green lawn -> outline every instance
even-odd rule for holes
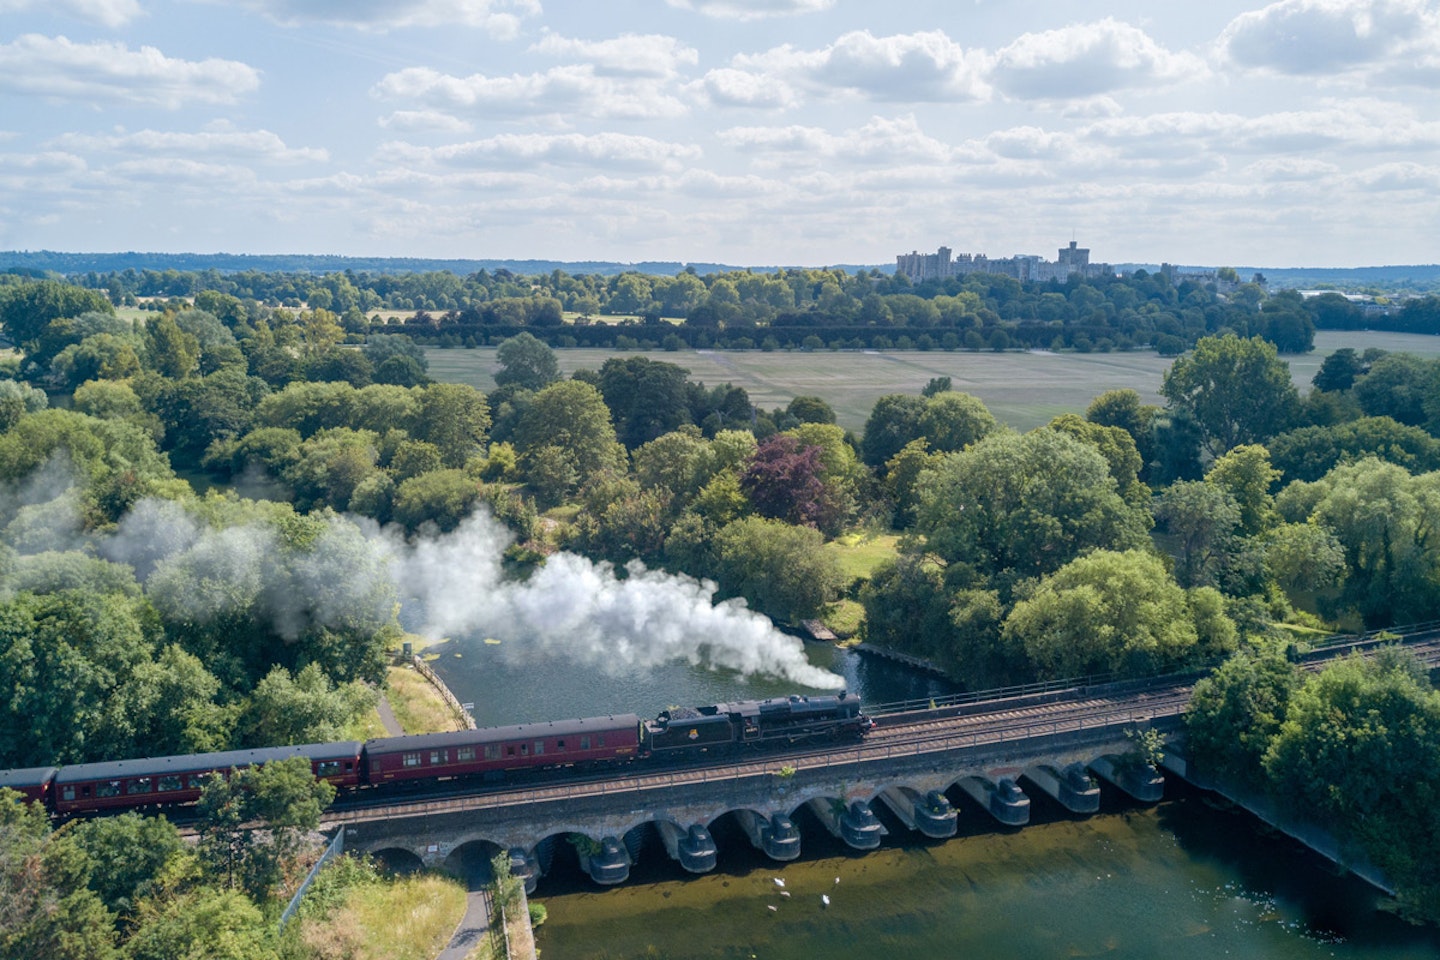
[[[1000,420],[1021,431],[1034,428],[1065,412],[1082,412],[1103,391],[1128,387],[1138,390],[1147,402],[1164,403],[1158,392],[1163,373],[1173,361],[1148,351],[1101,354],[1005,352],[838,351],[792,352],[686,350],[638,352],[653,359],[674,363],[689,369],[691,378],[712,385],[728,382],[745,388],[753,402],[766,409],[785,405],[797,394],[819,395],[835,408],[840,425],[859,432],[876,400],[886,393],[918,393],[932,377],[950,376],[954,389],[977,395]],[[1328,331],[1317,334],[1314,353],[1288,359],[1297,385],[1305,391],[1326,354],[1344,346],[1362,350],[1370,346],[1440,357],[1440,337],[1360,331]],[[487,392],[494,389],[495,347],[469,349],[426,349],[431,375],[439,380],[467,383]],[[630,354],[599,348],[558,349],[556,353],[565,376],[580,368],[596,369],[609,357]]]
[[[835,556],[847,581],[863,578],[868,579],[876,568],[886,560],[896,557],[899,536],[894,534],[871,536],[852,532],[826,544],[824,548]]]

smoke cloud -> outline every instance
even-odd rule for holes
[[[356,628],[384,622],[398,596],[407,627],[426,636],[502,640],[498,654],[513,663],[561,660],[615,674],[676,662],[778,677],[814,689],[842,687],[843,678],[808,663],[802,642],[777,631],[770,621],[736,600],[715,602],[716,585],[631,564],[624,571],[569,553],[555,554],[525,581],[506,579],[501,560],[513,537],[482,508],[449,533],[409,541],[364,519],[334,518],[308,551],[281,551],[275,529],[258,520],[217,529],[174,501],[146,500],[136,504],[112,533],[88,537],[80,531],[72,468],[57,458],[16,489],[0,492],[0,522],[19,553],[77,548],[132,567],[158,609],[170,619],[198,623],[236,614],[255,618],[288,640],[315,626]]]
[[[518,663],[561,658],[612,674],[680,660],[693,664],[782,677],[811,688],[832,689],[843,686],[843,678],[808,663],[801,641],[777,631],[768,619],[748,609],[741,601],[714,602],[715,585],[630,564],[623,578],[609,565],[568,553],[553,554],[526,582],[506,581],[502,575],[501,558],[511,539],[509,531],[483,511],[477,511],[453,532],[410,544],[392,543],[391,571],[408,611],[419,616],[418,632],[432,637],[481,635],[501,640],[500,655]]]

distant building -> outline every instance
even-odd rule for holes
[[[983,254],[963,254],[955,256],[950,248],[941,246],[935,254],[912,253],[896,255],[896,273],[907,277],[913,283],[945,279],[977,273],[1009,276],[1022,281],[1065,280],[1074,275],[1090,278],[1115,274],[1110,264],[1091,264],[1089,248],[1079,248],[1073,240],[1067,248],[1059,249],[1056,262],[1051,263],[1036,255],[1017,255],[1007,258],[991,259]]]

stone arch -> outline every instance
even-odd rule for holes
[[[373,851],[368,854],[387,872],[405,875],[418,872],[423,869],[424,863],[420,855],[411,850],[401,847],[392,846]]]
[[[494,879],[490,861],[504,850],[499,844],[483,839],[472,839],[456,845],[444,859],[443,869],[465,880],[469,888],[474,890],[480,889]]]

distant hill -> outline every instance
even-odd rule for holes
[[[1327,285],[1345,289],[1377,288],[1395,290],[1427,290],[1440,288],[1440,264],[1423,265],[1395,265],[1337,268],[1314,268],[1302,267],[1286,268],[1239,266],[1235,268],[1242,278],[1248,280],[1255,273],[1263,274],[1271,289],[1310,289]],[[1160,269],[1158,264],[1135,264],[1115,264],[1117,271],[1128,272],[1141,268],[1154,272]],[[1181,270],[1215,269],[1213,267],[1180,266]]]
[[[517,274],[532,275],[560,270],[568,274],[614,275],[631,271],[654,275],[674,276],[691,266],[700,274],[748,269],[772,273],[778,266],[740,267],[715,263],[691,263],[663,261],[638,262],[471,259],[375,258],[296,254],[262,255],[217,254],[113,253],[71,253],[48,251],[0,251],[0,271],[39,271],[67,275],[135,270],[194,272],[212,270],[222,273],[249,271],[323,274],[334,272],[399,273],[447,271],[461,275],[505,269]],[[872,269],[870,265],[835,265],[849,272]],[[892,265],[878,269],[893,271]]]

